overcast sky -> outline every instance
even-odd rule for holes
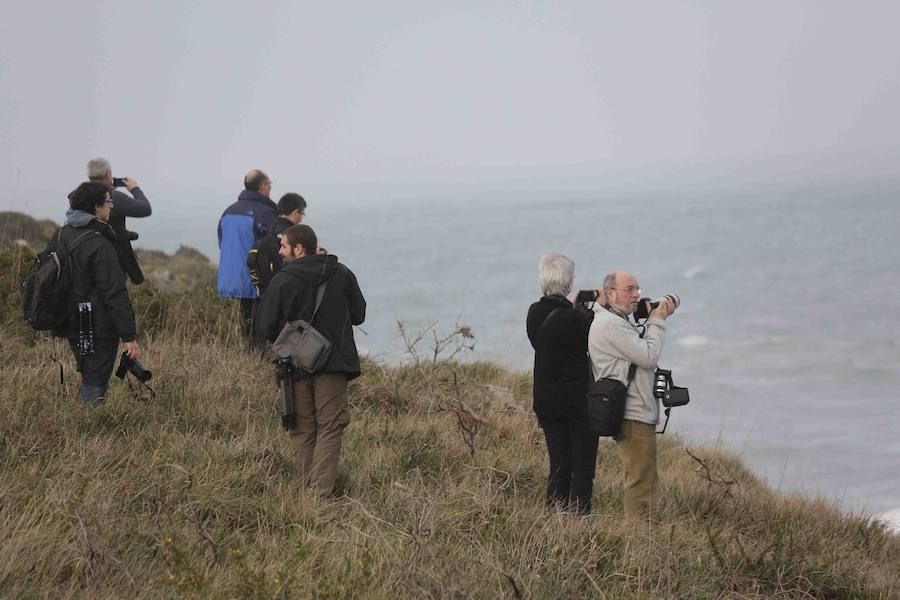
[[[238,190],[245,171],[260,166],[277,182],[333,182],[374,179],[402,181],[512,171],[543,173],[591,171],[634,165],[828,155],[896,156],[900,147],[900,43],[896,31],[900,10],[898,2],[771,1],[736,2],[388,2],[137,2],[84,0],[77,2],[18,2],[4,8],[0,32],[0,182],[7,189],[71,189],[84,175],[85,160],[98,154],[112,159],[114,171],[150,181]]]

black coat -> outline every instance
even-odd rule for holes
[[[85,239],[81,239],[69,256],[73,286],[70,302],[72,309],[67,325],[53,332],[56,336],[76,339],[79,334],[79,320],[76,303],[88,302],[92,304],[91,318],[95,338],[115,339],[119,338],[123,341],[133,341],[136,336],[135,317],[126,286],[125,274],[121,267],[115,247],[116,236],[108,224],[98,219],[94,219],[82,227],[64,225],[60,233],[62,242],[70,246],[82,233],[89,232]]]
[[[533,408],[538,417],[547,419],[579,417],[585,415],[586,393],[588,377],[587,337],[593,314],[575,309],[567,299],[557,296],[546,296],[530,306],[526,322],[527,334],[535,351],[533,397]],[[558,307],[556,312],[538,337],[538,333],[544,320]]]
[[[321,281],[327,282],[323,299],[312,325],[333,344],[332,352],[323,372],[344,372],[352,379],[360,375],[360,363],[351,325],[363,324],[365,317],[366,303],[354,274],[333,255],[315,255],[305,257],[284,265],[273,277],[261,301],[256,315],[255,334],[258,339],[274,341],[287,321],[299,319],[309,320],[314,310],[317,287]]]
[[[283,260],[279,253],[281,242],[281,235],[284,230],[294,225],[290,220],[279,216],[267,229],[263,237],[255,244],[257,251],[254,257],[251,249],[247,262],[252,282],[257,283],[260,295],[266,290],[274,275],[283,265]]]

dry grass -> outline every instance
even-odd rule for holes
[[[324,501],[299,490],[293,474],[290,445],[280,428],[272,367],[239,351],[235,309],[204,292],[176,297],[145,288],[137,312],[156,324],[142,341],[145,365],[154,371],[155,400],[139,401],[116,379],[106,407],[88,412],[77,408],[77,377],[64,344],[32,334],[11,320],[0,326],[0,384],[3,419],[0,429],[0,598],[180,597],[303,598],[505,597],[516,598],[894,598],[900,595],[900,540],[866,517],[841,514],[821,501],[774,495],[731,456],[666,435],[661,446],[662,522],[649,528],[622,522],[621,471],[613,446],[605,441],[600,452],[593,515],[583,519],[543,507],[546,460],[543,438],[530,409],[530,378],[491,365],[425,361],[398,368],[364,362],[364,375],[351,384],[352,422],[346,433],[337,499]],[[59,384],[54,355],[66,366],[65,385]]]

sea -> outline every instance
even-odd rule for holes
[[[495,184],[459,193],[357,195],[329,198],[327,192],[309,196],[306,222],[316,230],[320,242],[355,273],[368,303],[366,322],[355,332],[359,347],[374,359],[393,364],[410,359],[398,324],[412,336],[425,332],[416,350],[429,356],[433,342],[462,326],[472,328],[474,349],[459,352],[463,360],[489,360],[518,371],[531,370],[534,356],[525,333],[525,312],[540,295],[536,265],[544,253],[565,253],[575,261],[575,289],[599,288],[607,272],[620,269],[634,274],[649,298],[676,293],[682,304],[670,318],[660,366],[672,370],[675,384],[690,388],[690,404],[673,410],[668,430],[694,447],[715,446],[733,453],[776,490],[825,498],[847,511],[878,515],[900,508],[900,232],[899,187],[868,185],[751,186],[717,191],[597,195],[550,190],[523,194]],[[136,245],[173,252],[181,244],[193,246],[217,262],[216,224],[220,213],[238,195],[195,192],[180,198],[177,189],[147,189],[155,210],[152,218],[128,221],[141,237]],[[61,220],[62,214],[49,214],[46,204],[35,204],[32,211]]]

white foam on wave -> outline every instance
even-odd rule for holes
[[[708,337],[697,334],[690,334],[680,337],[676,342],[677,345],[690,348],[696,348],[707,347],[715,345],[714,340]]]
[[[701,265],[696,265],[686,270],[682,275],[687,279],[693,279],[699,275],[707,271],[708,269],[707,265],[699,264]]]
[[[900,508],[896,508],[880,515],[879,519],[886,525],[889,530],[898,535],[900,535]]]

